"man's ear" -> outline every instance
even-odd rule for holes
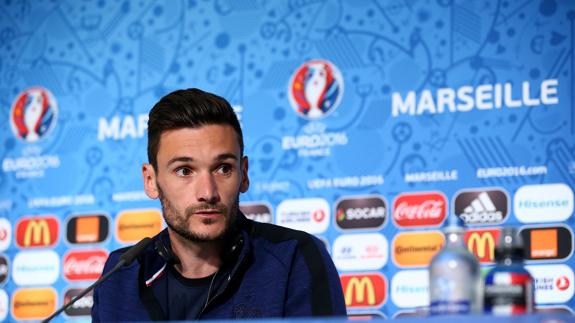
[[[154,168],[151,164],[145,163],[142,167],[142,173],[144,184],[144,188],[146,195],[152,199],[156,199],[159,197],[159,193],[156,180],[156,176]]]
[[[241,160],[240,166],[242,178],[241,177],[240,189],[240,193],[244,193],[248,190],[249,186],[248,167],[248,160],[247,156],[243,156]]]

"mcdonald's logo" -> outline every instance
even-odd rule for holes
[[[20,219],[16,226],[16,243],[20,248],[39,247],[51,247],[55,245],[58,239],[59,233],[59,227],[58,220],[53,216],[40,216],[36,217],[29,217]]]
[[[385,302],[387,285],[385,278],[381,273],[366,273],[364,274],[353,274],[341,275],[340,278],[344,293],[346,306],[349,308],[371,308],[380,307]]]
[[[495,248],[498,242],[501,229],[497,228],[498,229],[491,229],[469,230],[465,233],[464,238],[467,246],[470,252],[476,256],[478,260],[482,263],[490,263],[494,262],[495,256]]]

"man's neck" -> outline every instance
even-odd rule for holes
[[[189,278],[202,278],[213,274],[218,270],[221,265],[221,253],[223,245],[223,241],[197,242],[193,242],[185,239],[168,229],[173,253],[179,258],[181,264],[175,265],[176,270],[184,277]]]

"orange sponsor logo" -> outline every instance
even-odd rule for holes
[[[531,254],[531,258],[553,258],[558,256],[558,229],[533,229],[530,233]]]
[[[59,228],[57,219],[52,216],[48,216],[44,217],[30,217],[22,219],[17,223],[16,230],[16,242],[19,247],[27,248],[28,247],[47,247],[54,246],[57,241],[59,233]]]
[[[99,230],[100,224],[100,216],[85,216],[83,217],[78,217],[76,221],[76,242],[81,243],[91,243],[96,242],[100,240],[100,234]]]
[[[364,274],[359,274],[341,275],[340,278],[344,294],[346,307],[350,308],[379,307],[385,302],[386,294],[386,281],[384,276],[379,273],[366,273]]]
[[[482,229],[480,230],[467,230],[464,236],[464,239],[469,251],[476,256],[478,260],[482,263],[489,263],[494,262],[495,256],[494,254],[497,243],[499,241],[500,229]]]
[[[18,320],[39,320],[47,317],[56,310],[57,300],[57,294],[55,290],[51,288],[26,288],[16,290],[12,296],[12,300],[11,309],[13,317]]]
[[[148,209],[146,210],[129,210],[120,212],[117,218],[116,224],[116,236],[119,241],[123,243],[134,243],[146,237],[152,237],[162,230],[163,219],[160,210]]]
[[[445,241],[444,235],[438,231],[432,231],[428,232],[419,232],[399,233],[394,239],[392,248],[393,250],[393,259],[396,265],[400,267],[411,267],[428,266],[434,255],[442,249]]]

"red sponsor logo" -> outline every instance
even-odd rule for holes
[[[314,211],[312,215],[314,220],[317,222],[320,222],[324,220],[325,216],[325,212],[323,210],[319,209],[315,211]]]
[[[558,277],[556,281],[556,286],[560,291],[564,291],[570,286],[570,282],[568,278],[565,276],[560,276],[562,277]]]
[[[402,194],[397,197],[394,202],[393,221],[400,227],[436,226],[441,224],[446,217],[447,205],[447,199],[442,193],[436,192],[430,192],[426,193],[414,193]]]
[[[18,246],[22,248],[35,247],[51,247],[56,244],[59,234],[59,227],[57,219],[52,216],[39,216],[35,217],[28,217],[20,219],[16,226],[16,242]]]
[[[99,278],[103,270],[105,262],[108,256],[107,252],[103,250],[81,250],[77,251],[71,251],[65,255],[63,269],[65,278],[71,281],[91,280],[95,280]]]
[[[387,284],[384,276],[379,273],[366,273],[362,274],[349,274],[341,275],[340,278],[344,293],[346,308],[354,308],[377,307],[381,306],[385,301]]]
[[[487,229],[467,230],[464,235],[464,239],[469,251],[476,256],[478,260],[482,263],[493,263],[495,260],[495,248],[498,243],[501,229],[499,227],[494,229]]]

